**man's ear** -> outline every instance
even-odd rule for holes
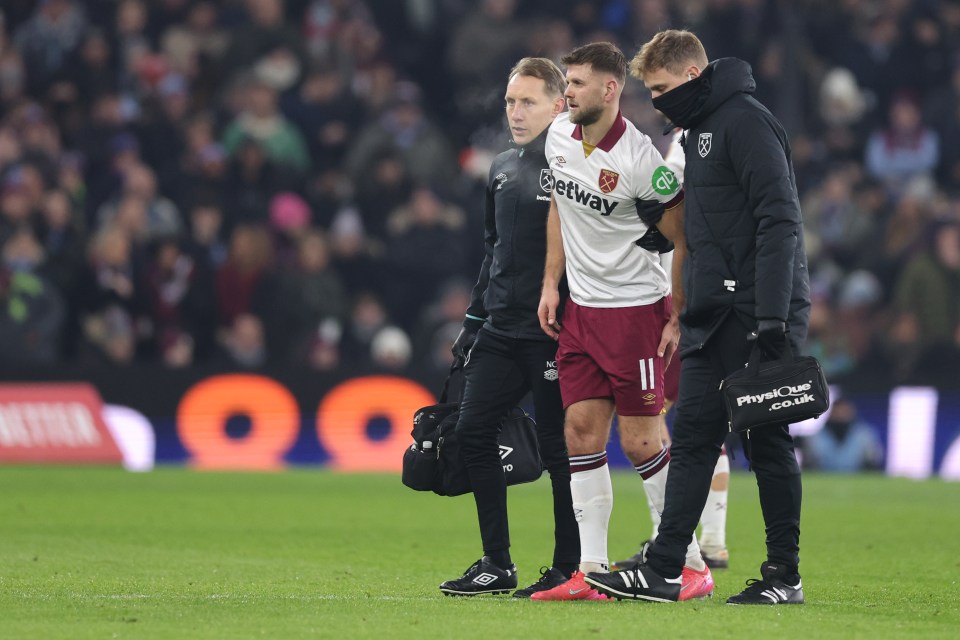
[[[554,107],[552,112],[552,116],[555,117],[564,110],[566,103],[565,99],[562,96],[554,101]]]
[[[605,88],[604,99],[608,101],[616,99],[617,94],[617,90],[620,84],[614,79],[609,79],[605,84]]]

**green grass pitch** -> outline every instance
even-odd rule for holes
[[[111,469],[12,467],[0,467],[0,638],[505,638],[627,637],[632,638],[960,638],[960,484],[895,480],[876,476],[842,477],[806,475],[801,565],[807,605],[791,607],[728,607],[723,598],[738,591],[763,559],[763,532],[752,475],[733,474],[728,529],[731,568],[715,574],[717,587],[714,599],[673,605],[626,602],[536,603],[499,596],[464,599],[442,597],[436,585],[462,572],[480,553],[472,498],[445,498],[406,490],[395,475],[339,475],[328,471],[300,469],[278,474],[213,473],[166,467],[145,475]],[[533,581],[552,553],[548,481],[510,489],[513,554],[523,584]],[[650,528],[639,478],[617,472],[610,549],[615,558],[631,553]]]

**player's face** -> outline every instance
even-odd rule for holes
[[[563,107],[563,99],[558,95],[552,98],[547,94],[545,82],[539,78],[516,74],[508,82],[505,95],[505,109],[508,123],[514,142],[522,146],[528,144],[544,131]]]
[[[602,115],[605,104],[603,100],[607,75],[594,72],[591,65],[572,65],[567,68],[566,76],[567,86],[564,94],[572,123],[588,126],[598,121]]]
[[[655,71],[645,73],[643,77],[643,82],[646,87],[651,92],[653,99],[675,88],[699,75],[699,70],[694,67],[678,74],[672,73],[665,68],[661,68]]]

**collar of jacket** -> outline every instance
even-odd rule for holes
[[[747,62],[736,58],[729,57],[718,59],[708,64],[699,77],[681,85],[654,100],[654,106],[663,113],[671,122],[664,130],[664,135],[670,134],[676,126],[686,130],[696,126],[733,96],[739,93],[751,94],[755,92],[756,86],[751,67]]]
[[[536,153],[542,155],[545,150],[545,142],[549,129],[549,125],[534,139],[524,146],[516,145],[518,152],[521,157],[529,153]]]

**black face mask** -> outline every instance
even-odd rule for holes
[[[673,125],[688,130],[693,124],[693,119],[704,103],[709,92],[704,90],[708,85],[702,75],[682,84],[652,100],[653,106],[670,120]],[[672,126],[666,130],[672,130]]]

